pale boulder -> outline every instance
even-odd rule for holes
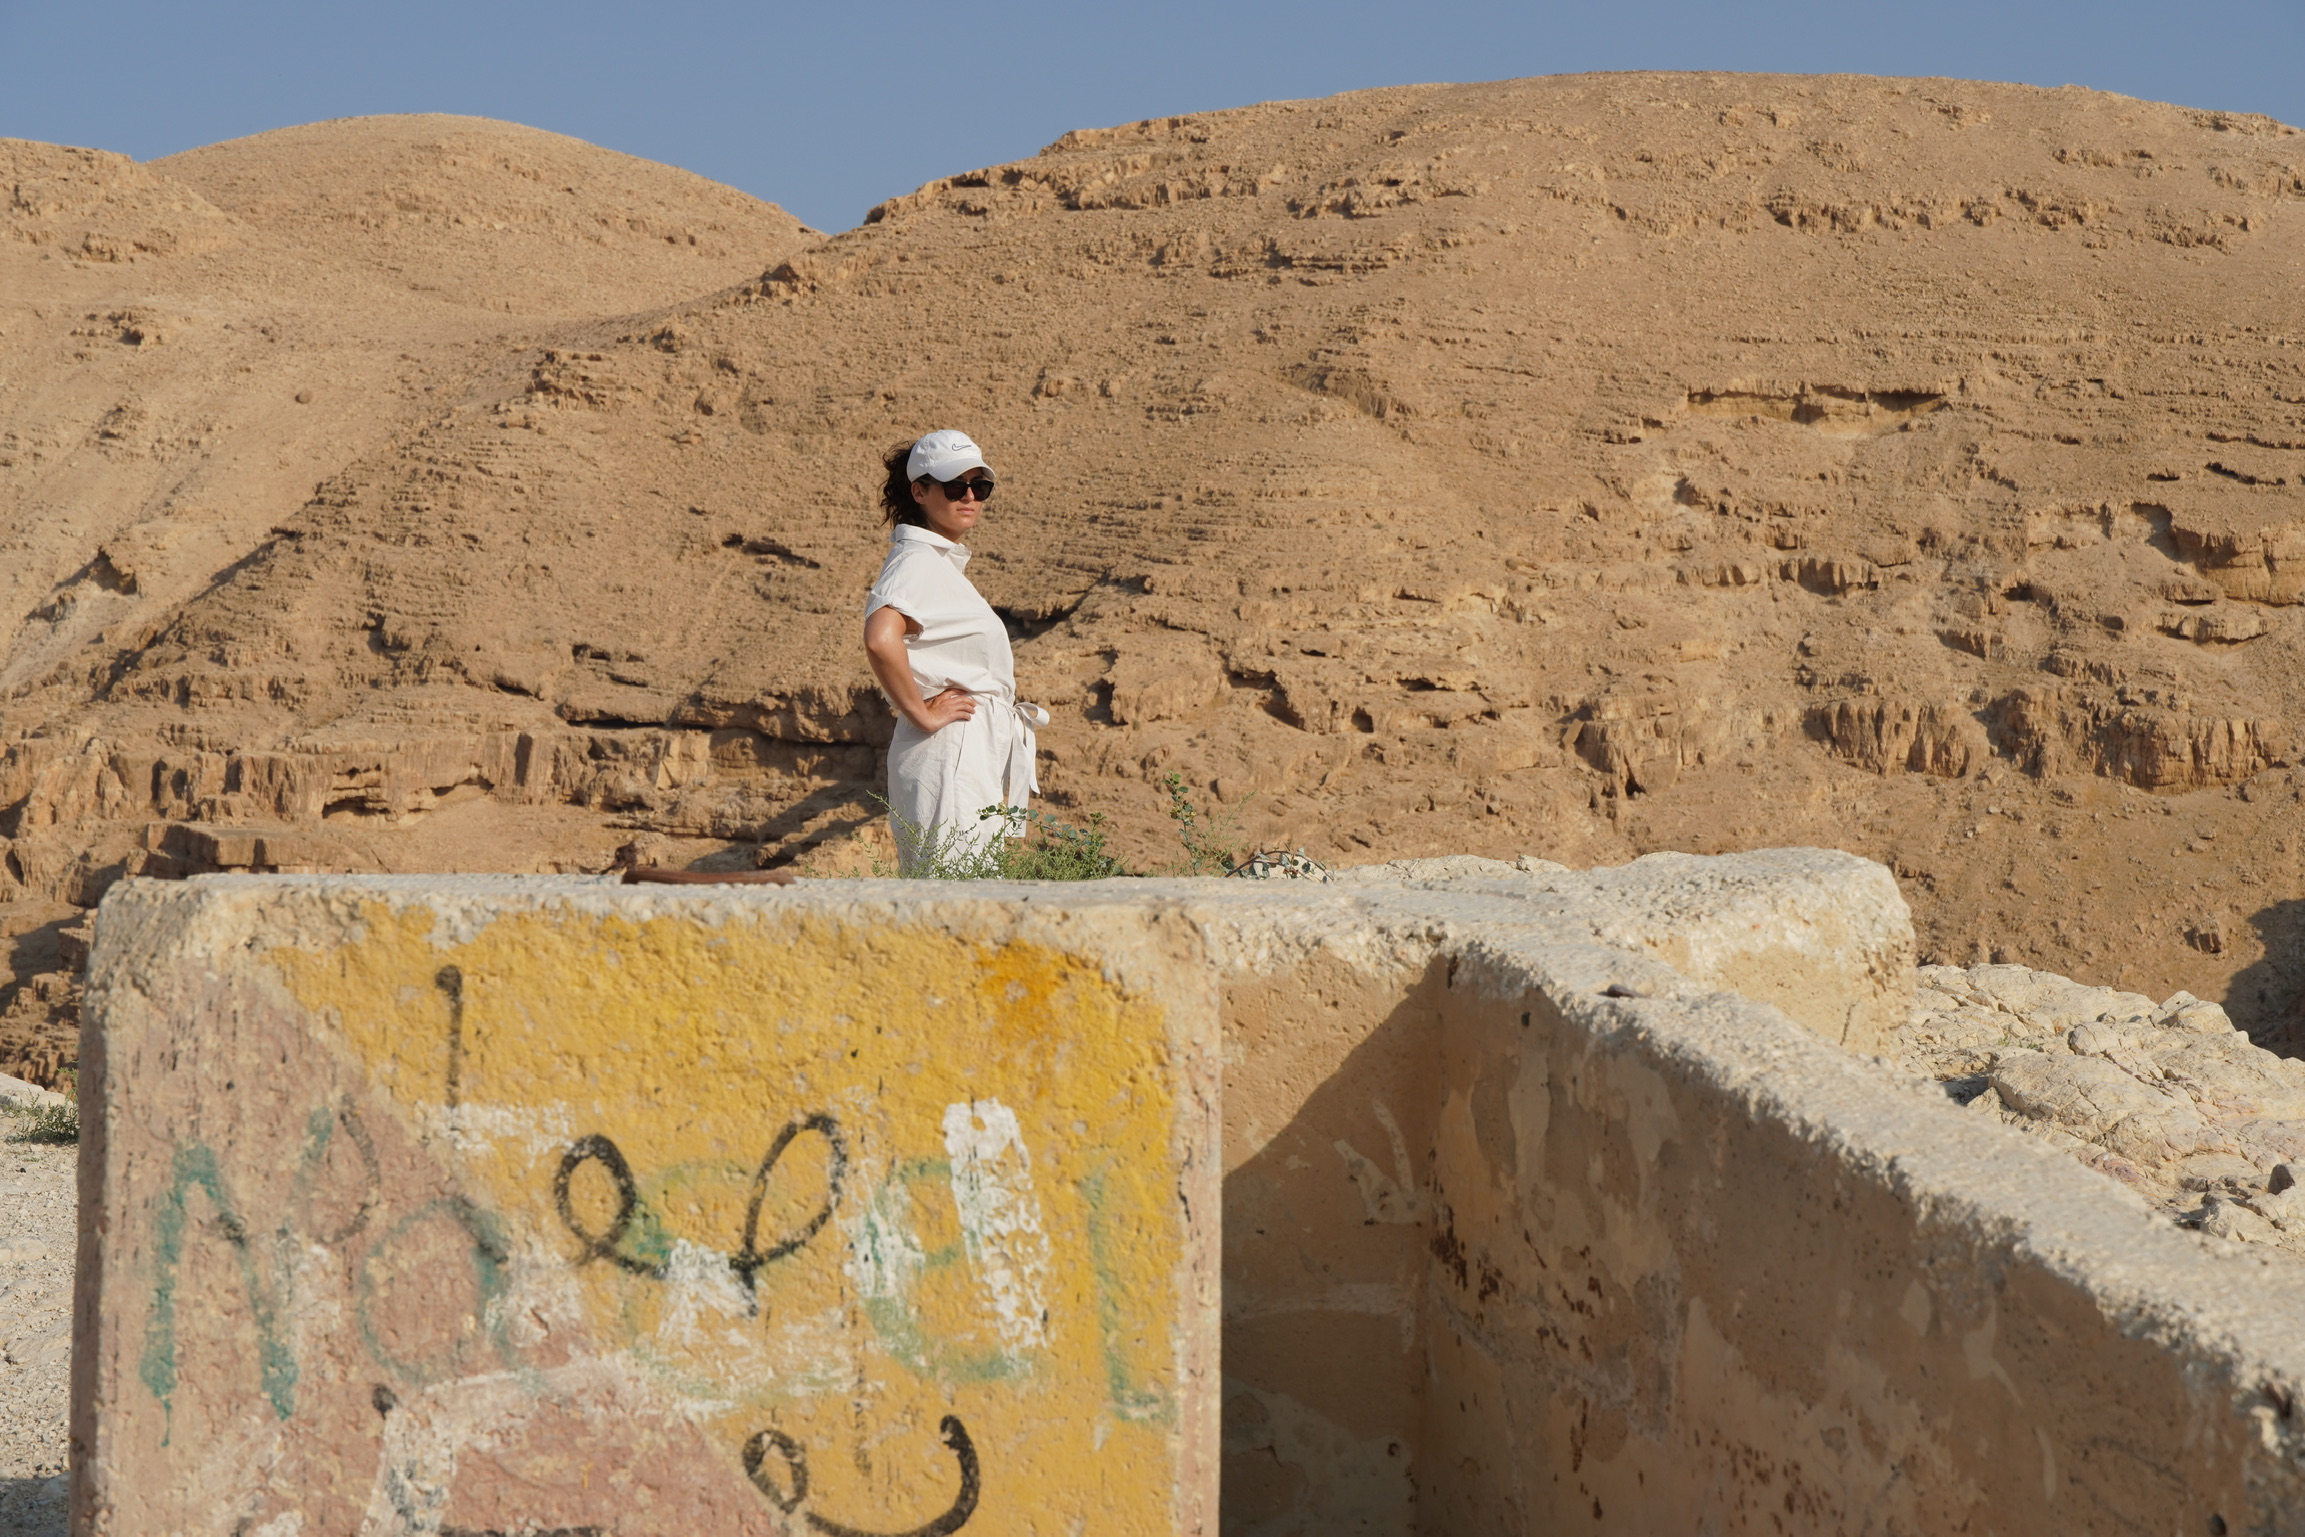
[[[1990,1079],[2005,1104],[2026,1118],[2053,1123],[2076,1136],[2127,1156],[2159,1161],[2198,1148],[2206,1128],[2199,1113],[2182,1098],[2148,1088],[2112,1062],[2099,1058],[2017,1052],[2000,1060]]]

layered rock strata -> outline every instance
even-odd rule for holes
[[[1025,691],[1053,708],[1040,774],[1058,814],[1104,824],[1141,868],[1168,864],[1167,775],[1240,810],[1249,840],[1334,860],[1530,847],[1577,866],[1796,841],[1845,845],[1896,868],[1936,961],[2015,960],[2127,989],[2217,998],[2262,1043],[2291,1041],[2301,980],[2299,493],[2305,486],[2305,141],[2288,125],[2077,90],[1847,77],[1632,74],[1384,90],[1078,131],[1029,158],[940,178],[829,239],[675,173],[511,129],[326,125],[146,166],[19,144],[0,257],[9,394],[0,403],[0,889],[18,982],[57,970],[55,928],[146,853],[146,824],[167,819],[331,840],[334,868],[596,868],[639,833],[683,859],[811,864],[869,825],[889,717],[859,660],[855,607],[882,551],[872,506],[879,453],[933,424],[967,426],[1003,474],[971,573],[1013,625]]]

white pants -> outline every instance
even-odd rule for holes
[[[979,817],[984,808],[1028,804],[1030,782],[1018,783],[1011,767],[1020,751],[1029,776],[1031,748],[1017,739],[1030,728],[1003,699],[980,697],[976,714],[926,735],[900,716],[889,751],[889,793],[901,875],[927,874],[924,841],[933,831],[935,851],[944,859],[967,858],[985,849],[1007,826],[1000,817]]]

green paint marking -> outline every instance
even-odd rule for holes
[[[670,1259],[675,1240],[648,1199],[636,1196],[633,1211],[622,1242],[623,1252],[636,1261],[660,1273]]]
[[[912,1374],[948,1385],[994,1383],[1028,1376],[1029,1364],[1000,1349],[980,1353],[957,1349],[930,1338],[922,1329],[910,1295],[914,1275],[948,1269],[965,1261],[965,1245],[958,1240],[927,1253],[921,1249],[909,1218],[915,1185],[929,1180],[948,1191],[951,1170],[948,1159],[918,1159],[901,1164],[869,1199],[854,1238],[867,1271],[881,1279],[882,1287],[867,1291],[862,1299],[867,1319],[891,1355]]]
[[[293,1414],[298,1367],[280,1326],[294,1270],[282,1255],[279,1295],[260,1276],[250,1234],[226,1188],[215,1154],[203,1144],[180,1147],[173,1161],[171,1183],[154,1226],[154,1285],[139,1376],[172,1417],[172,1396],[179,1384],[176,1331],[177,1273],[183,1254],[188,1216],[186,1194],[195,1186],[205,1191],[220,1230],[235,1252],[257,1337],[259,1372],[263,1390],[281,1420]],[[287,1248],[288,1238],[283,1232],[280,1246]]]
[[[1160,1389],[1138,1387],[1126,1358],[1120,1291],[1106,1220],[1107,1185],[1102,1170],[1086,1174],[1079,1183],[1086,1212],[1087,1236],[1091,1265],[1097,1284],[1097,1310],[1106,1366],[1109,1406],[1116,1417],[1130,1422],[1173,1423],[1175,1407],[1169,1395]]]
[[[364,1343],[375,1362],[407,1381],[426,1386],[463,1370],[463,1345],[456,1340],[422,1358],[400,1355],[387,1348],[374,1320],[379,1281],[399,1277],[396,1262],[399,1249],[422,1223],[445,1221],[460,1229],[465,1242],[462,1257],[468,1262],[476,1294],[469,1316],[481,1329],[505,1367],[519,1366],[499,1304],[505,1291],[509,1250],[503,1230],[495,1216],[460,1196],[432,1201],[408,1215],[380,1238],[362,1262],[357,1297],[357,1321]]]

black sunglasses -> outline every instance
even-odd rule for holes
[[[933,477],[923,477],[924,481],[938,486],[948,501],[963,501],[973,491],[978,502],[989,501],[995,487],[995,481],[988,475],[977,479],[938,480]]]

